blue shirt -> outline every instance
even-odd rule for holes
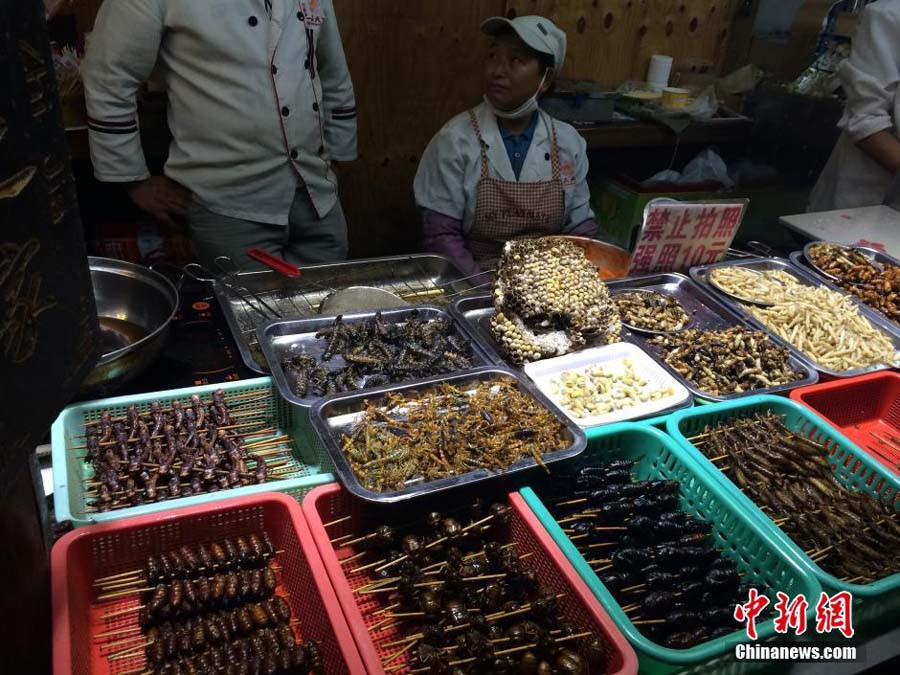
[[[507,129],[503,124],[502,120],[498,120],[498,127],[504,144],[514,173],[517,179],[518,179],[531,143],[538,120],[538,113],[533,113],[532,118],[527,128],[520,134],[516,134]]]

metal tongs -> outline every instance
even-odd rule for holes
[[[183,268],[184,273],[191,278],[200,282],[219,283],[241,300],[245,304],[259,314],[267,321],[282,318],[281,314],[260,296],[243,285],[236,283],[241,271],[231,258],[223,255],[215,258],[214,262],[220,273],[212,272],[199,263],[190,263]]]

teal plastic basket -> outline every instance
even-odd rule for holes
[[[727,494],[680,445],[660,431],[644,424],[621,423],[587,431],[588,447],[569,467],[620,459],[635,460],[634,475],[640,479],[674,479],[680,482],[681,507],[685,512],[710,522],[717,547],[745,573],[744,582],[754,585],[775,600],[775,592],[782,591],[791,596],[802,593],[808,598],[818,598],[822,586],[792,552],[783,550],[778,541],[744,513]],[[753,664],[732,662],[734,645],[748,641],[742,626],[737,626],[734,633],[682,650],[660,646],[643,635],[633,623],[544,505],[533,488],[525,488],[520,493],[639,654],[641,673],[666,673],[716,661],[726,662],[740,670]],[[757,625],[760,641],[775,635],[773,618]]]
[[[842,484],[900,506],[900,479],[809,409],[789,399],[770,395],[761,395],[687,410],[671,415],[667,424],[668,434],[696,459],[697,463],[725,489],[729,497],[738,507],[751,515],[781,546],[790,551],[812,570],[825,588],[850,591],[854,596],[869,597],[882,595],[900,587],[900,572],[868,584],[853,584],[842,581],[819,566],[731,481],[690,442],[687,438],[703,432],[706,427],[740,417],[747,417],[759,412],[771,411],[782,416],[787,427],[827,448],[831,465],[836,477]]]
[[[103,399],[72,405],[63,410],[52,425],[51,434],[55,516],[58,522],[70,521],[77,527],[236,497],[271,491],[283,492],[299,500],[314,487],[333,481],[330,459],[310,424],[307,410],[290,405],[281,398],[269,376],[242,381]],[[176,399],[186,402],[193,393],[205,399],[214,391],[222,388],[227,395],[250,394],[251,403],[243,404],[237,401],[229,408],[237,413],[243,406],[264,407],[266,417],[272,420],[277,434],[289,434],[293,451],[286,465],[296,470],[301,476],[253,485],[119,509],[101,513],[89,512],[84,485],[93,475],[92,467],[81,458],[85,450],[75,448],[84,445],[84,424],[100,419],[101,412],[108,410],[115,417],[125,415],[128,406],[136,405],[140,411],[148,410],[152,401],[159,401],[164,407]]]
[[[665,431],[668,420],[670,414],[665,414],[659,416],[635,421],[635,423],[656,428],[662,431]]]

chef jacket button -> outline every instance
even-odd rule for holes
[[[254,16],[250,16],[248,19],[248,23],[251,27],[255,27],[258,23],[258,19]]]
[[[297,150],[295,149],[293,150],[291,150],[290,155],[291,158],[295,160],[298,158],[299,154]]]
[[[297,16],[298,20],[303,21],[304,17],[303,18],[303,13],[298,11],[297,14]]]
[[[317,112],[318,112],[319,108],[319,106],[317,102],[313,102],[312,107],[313,110]]]
[[[546,161],[547,160],[550,160],[550,155],[549,153],[545,153],[544,157]]]
[[[318,154],[322,155],[325,151],[325,149],[324,145],[320,145],[318,149]]]
[[[271,69],[272,74],[277,74],[277,72],[278,70],[276,65],[272,64]]]
[[[287,106],[283,106],[281,110],[281,114],[286,117],[290,114],[290,110]]]
[[[310,67],[310,62],[308,58],[304,60],[304,69],[307,69],[307,71]]]

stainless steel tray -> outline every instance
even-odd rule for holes
[[[328,341],[315,338],[317,331],[332,324],[333,317],[317,317],[272,322],[257,329],[258,341],[268,363],[274,381],[283,398],[296,405],[308,407],[323,397],[310,396],[301,398],[293,392],[287,375],[281,364],[285,357],[304,355],[318,358],[324,353]],[[472,345],[472,367],[491,365],[491,359],[447,311],[435,306],[424,306],[382,311],[381,315],[386,322],[394,324],[402,323],[415,314],[424,320],[450,319],[458,335]],[[345,323],[365,321],[375,316],[376,312],[363,312],[342,316]],[[340,369],[347,365],[339,354],[323,365],[330,371]],[[420,381],[424,378],[418,378],[395,383],[390,386]]]
[[[363,487],[341,449],[341,436],[349,431],[367,402],[383,401],[389,393],[415,394],[437,390],[444,382],[463,388],[485,381],[513,381],[520,391],[527,393],[545,407],[565,426],[568,444],[565,448],[543,454],[542,459],[548,467],[556,462],[576,456],[584,450],[587,442],[584,432],[561,412],[522,375],[507,368],[491,366],[451,375],[432,378],[413,384],[386,387],[350,394],[340,394],[323,399],[313,406],[310,415],[313,425],[334,463],[336,476],[353,495],[370,502],[395,503],[467,486],[535,468],[537,464],[533,458],[524,458],[501,472],[482,469],[435,481],[410,484],[402,490],[387,492],[374,492]]]
[[[318,306],[330,292],[353,286],[373,286],[393,292],[413,304],[447,304],[457,295],[476,286],[471,279],[465,279],[449,259],[439,255],[418,254],[412,255],[353,260],[302,267],[300,278],[289,278],[272,270],[265,270],[241,273],[230,277],[236,285],[247,289],[251,293],[238,295],[230,291],[222,281],[213,282],[213,290],[247,368],[259,373],[268,373],[265,360],[257,341],[256,331],[259,326],[271,322],[273,317],[266,318],[249,303],[255,294],[280,314],[282,319],[318,316]]]
[[[881,330],[891,341],[895,350],[900,351],[900,335],[891,328],[888,321],[880,314],[859,301],[855,296],[836,288],[810,272],[786,259],[773,257],[751,259],[740,261],[730,261],[691,268],[690,274],[693,279],[715,294],[714,287],[710,286],[706,280],[707,274],[713,269],[726,266],[738,266],[760,271],[780,270],[792,275],[800,282],[813,287],[823,286],[851,298],[860,311],[861,315],[868,319],[876,329]],[[838,378],[849,377],[863,373],[889,369],[891,364],[874,365],[867,368],[855,369],[848,371],[834,371],[818,364],[812,358],[789,343],[782,340],[794,354],[823,374]],[[722,301],[738,313],[751,325],[780,340],[768,327],[747,312],[739,302],[718,294]]]
[[[606,283],[612,295],[634,290],[649,290],[672,296],[679,301],[691,317],[690,328],[702,330],[722,330],[737,326],[756,328],[714,295],[683,274],[667,273],[611,281]],[[805,375],[802,378],[790,383],[738,393],[725,395],[716,395],[703,391],[670,366],[661,358],[657,349],[649,342],[650,336],[624,328],[623,339],[636,344],[647,352],[694,395],[707,400],[726,401],[756,395],[782,392],[817,382],[818,374],[805,360],[800,358],[791,350],[790,366]],[[777,344],[791,348],[782,340],[766,329],[766,334]]]
[[[450,313],[460,324],[464,326],[474,340],[490,357],[493,363],[522,372],[521,369],[507,363],[500,353],[499,348],[491,333],[490,322],[495,313],[491,294],[473,294],[456,299],[450,306]]]
[[[792,252],[789,256],[792,263],[823,281],[824,285],[842,293],[849,293],[832,280],[825,277],[807,261],[804,250]],[[874,249],[863,247],[854,247],[864,255],[875,262],[888,266],[900,267],[900,261],[886,253]],[[896,333],[900,333],[900,324],[886,316],[876,309],[866,306],[883,318],[888,328]]]
[[[524,372],[522,368],[507,362],[501,353],[498,345],[491,332],[490,323],[495,311],[491,294],[483,294],[471,293],[457,299],[450,305],[450,312],[462,326],[463,325],[479,346],[490,356],[494,363],[520,372]],[[590,342],[581,349],[599,346],[599,344]],[[607,281],[607,285],[614,283]]]
[[[691,328],[710,330],[726,329],[736,325],[749,326],[748,322],[713,295],[684,275],[672,273],[607,281],[607,286],[612,294],[638,289],[651,290],[674,295],[692,317]],[[647,352],[696,397],[716,401],[729,400],[757,394],[779,392],[814,383],[819,379],[816,371],[804,360],[792,354],[791,366],[805,374],[803,378],[793,383],[724,396],[718,396],[702,391],[662,360],[656,350],[646,342],[649,337],[623,327],[623,340],[636,344]],[[451,313],[460,321],[464,323],[479,345],[494,358],[496,363],[506,365],[490,332],[490,320],[494,313],[491,295],[471,295],[455,301],[451,306]],[[785,345],[784,341],[766,331],[777,344]]]

